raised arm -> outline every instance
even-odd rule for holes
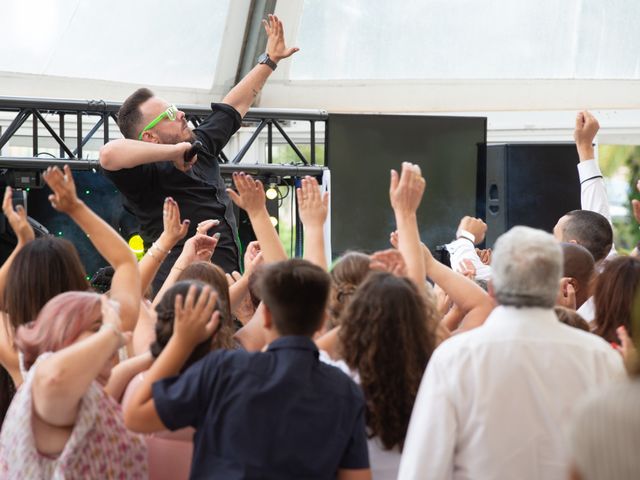
[[[328,192],[321,193],[320,187],[317,181],[314,177],[307,176],[302,181],[301,187],[296,190],[298,205],[298,212],[304,228],[304,258],[326,270],[327,270],[327,261],[325,253],[324,234],[324,226],[328,213],[328,208],[329,196]]]
[[[254,180],[250,175],[241,172],[233,174],[233,180],[237,189],[237,193],[231,189],[227,189],[227,193],[235,204],[246,211],[250,219],[252,227],[259,243],[264,257],[265,262],[269,263],[288,259],[286,253],[277,232],[271,223],[268,212],[266,208],[266,200],[264,188],[262,182],[258,180]]]
[[[611,224],[611,217],[608,197],[602,173],[595,157],[595,152],[593,144],[596,135],[600,127],[596,118],[589,111],[584,111],[577,114],[574,133],[574,137],[580,161],[578,165],[579,177],[581,185],[581,209],[586,210],[593,211],[601,214],[607,218]]]
[[[271,67],[265,64],[258,64],[224,97],[223,102],[233,107],[244,117],[257,96],[265,85],[266,81],[273,71]],[[284,35],[284,31],[282,23],[276,15],[269,15],[268,20],[263,20],[267,36],[267,41],[266,52],[270,60],[276,64],[281,60],[290,56],[299,50],[298,48],[287,48],[285,44]]]
[[[475,277],[480,280],[489,280],[491,276],[491,267],[483,263],[476,250],[475,245],[482,243],[486,235],[487,225],[480,219],[466,216],[461,219],[457,231],[456,240],[446,245],[446,247],[450,255],[451,265],[454,270],[458,268],[461,263],[470,262],[475,269]]]
[[[195,262],[200,261],[210,261],[216,246],[220,237],[220,233],[216,233],[213,237],[201,233],[197,233],[187,240],[184,245],[180,255],[174,264],[170,272],[160,290],[156,295],[153,301],[154,307],[160,301],[164,292],[172,286],[185,268]]]
[[[196,288],[191,286],[184,301],[181,295],[176,296],[175,303],[175,315],[174,332],[168,343],[145,376],[142,382],[124,411],[124,418],[127,428],[137,432],[148,433],[166,429],[159,416],[155,406],[152,394],[152,387],[153,383],[164,378],[178,374],[195,347],[214,333],[219,325],[219,312],[215,311],[217,295],[210,287],[204,287],[196,301]]]
[[[123,329],[129,331],[133,329],[138,316],[141,296],[140,283],[140,276],[135,256],[121,236],[77,197],[76,190],[70,168],[65,164],[64,173],[56,167],[50,167],[43,175],[44,180],[54,193],[48,198],[55,209],[70,216],[79,227],[85,232],[96,249],[114,269],[114,273],[111,286],[110,298],[120,303],[120,313]]]
[[[181,171],[185,171],[191,169],[192,163],[184,163],[184,154],[191,149],[192,145],[188,142],[183,142],[176,144],[161,144],[129,139],[117,139],[109,142],[100,148],[99,158],[101,167],[106,170],[111,171],[115,171],[127,168],[132,168],[141,165],[159,162],[168,161],[173,162],[175,167]]]
[[[13,208],[12,199],[13,191],[11,187],[7,186],[5,192],[2,204],[3,212],[14,232],[17,238],[17,242],[16,246],[10,255],[0,269],[0,310],[4,305],[4,291],[7,280],[8,271],[15,257],[22,247],[35,238],[34,232],[27,219],[27,214],[23,207],[19,205],[16,210]]]
[[[98,376],[120,347],[124,346],[127,339],[120,331],[121,323],[117,313],[104,295],[102,301],[102,317],[103,327],[96,333],[53,354],[39,363],[37,367],[32,388],[34,409],[39,417],[48,424],[64,427],[74,424],[80,406],[80,402],[91,384]]]
[[[176,201],[169,197],[164,200],[163,211],[163,232],[141,260],[138,264],[141,278],[141,293],[145,293],[155,277],[160,267],[172,248],[183,238],[186,236],[190,222],[189,218],[181,222],[179,206]]]
[[[391,204],[395,215],[398,233],[398,249],[404,258],[408,271],[408,276],[421,290],[425,290],[425,266],[422,260],[421,242],[418,229],[416,212],[422,199],[426,184],[420,170],[419,166],[403,162],[400,176],[395,170],[391,171],[390,191],[389,192]]]

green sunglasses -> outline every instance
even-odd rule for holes
[[[161,121],[165,118],[167,118],[171,121],[176,120],[178,113],[178,108],[174,105],[170,105],[167,109],[150,122],[139,134],[139,140],[142,140],[143,133],[151,129],[157,125]]]

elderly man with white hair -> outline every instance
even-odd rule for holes
[[[432,354],[418,393],[404,447],[398,478],[402,480],[417,479],[539,479],[550,480],[566,478],[569,464],[566,442],[566,430],[574,405],[588,392],[625,375],[621,356],[599,337],[560,323],[553,310],[562,274],[562,253],[559,243],[548,233],[526,227],[516,227],[497,239],[492,264],[493,271],[489,292],[498,304],[482,326],[447,340]]]

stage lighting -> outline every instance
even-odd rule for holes
[[[272,186],[266,191],[266,198],[270,200],[275,200],[278,196],[278,192],[276,188]]]
[[[144,242],[141,236],[136,234],[131,237],[128,242],[129,247],[130,247],[136,256],[139,261],[144,255]]]

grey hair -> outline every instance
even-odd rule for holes
[[[563,265],[562,251],[560,245],[553,236],[543,231],[518,225],[499,237],[495,245],[492,261],[492,283],[496,300],[502,305],[520,307],[535,307],[552,308],[555,303],[559,289]]]

